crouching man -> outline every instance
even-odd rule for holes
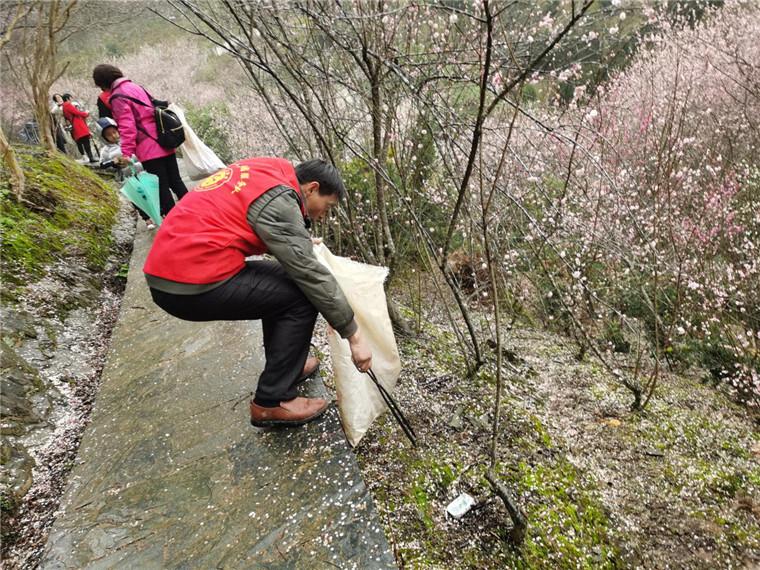
[[[161,225],[144,266],[144,271],[154,302],[168,313],[181,319],[196,321],[262,319],[266,363],[250,406],[252,424],[259,427],[300,425],[319,417],[329,405],[325,399],[297,397],[297,384],[312,374],[320,364],[317,358],[307,356],[318,311],[350,345],[353,361],[359,370],[366,371],[371,365],[371,350],[363,338],[344,294],[332,275],[314,256],[309,229],[311,221],[321,219],[346,193],[337,168],[321,160],[311,160],[294,167],[286,160],[275,158],[253,158],[237,162],[205,179],[173,208]],[[270,253],[276,260],[244,261],[247,256]]]

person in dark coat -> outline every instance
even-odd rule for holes
[[[56,145],[60,152],[66,154],[66,142],[64,130],[61,124],[63,115],[62,106],[63,108],[63,100],[60,94],[57,93],[52,95],[52,104],[50,109],[51,121],[51,128]]]
[[[85,118],[89,116],[89,112],[78,109],[71,100],[71,95],[67,93],[62,96],[63,102],[62,110],[64,118],[72,125],[72,137],[75,141],[79,151],[82,155],[86,154],[90,163],[95,163],[99,161],[93,156],[91,146],[91,134],[86,122]]]
[[[98,111],[100,119],[105,118],[113,118],[113,114],[110,102],[111,91],[108,89],[103,89],[98,97],[97,104]]]

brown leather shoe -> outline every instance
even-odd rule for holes
[[[312,356],[306,359],[303,371],[301,375],[296,382],[298,385],[314,375],[319,369],[320,365],[320,360],[316,357]]]
[[[256,427],[277,427],[298,426],[309,422],[321,416],[329,406],[329,402],[320,398],[311,398],[297,397],[291,400],[282,402],[276,407],[263,407],[256,404],[253,400],[250,402],[251,424]]]

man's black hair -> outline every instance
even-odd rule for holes
[[[71,95],[67,93],[65,93],[62,95],[62,99],[65,103],[65,101],[69,101],[71,99]]]
[[[295,169],[298,180],[300,184],[305,184],[309,182],[315,181],[319,183],[319,194],[324,195],[333,195],[337,194],[339,199],[344,199],[346,191],[339,172],[335,166],[320,159],[312,159],[299,164]]]

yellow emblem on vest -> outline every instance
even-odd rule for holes
[[[231,180],[234,173],[232,168],[227,167],[202,180],[194,189],[196,191],[209,191],[217,188],[225,184]]]

